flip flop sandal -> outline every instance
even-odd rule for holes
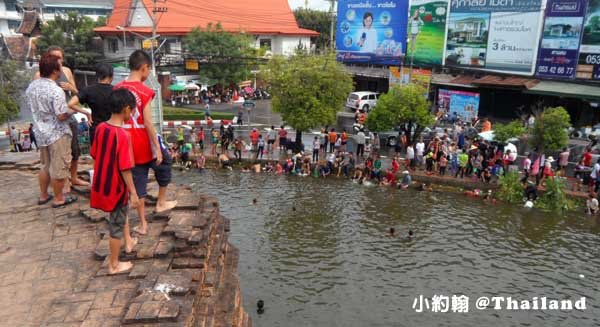
[[[65,202],[61,204],[54,204],[53,203],[52,208],[59,208],[64,207],[73,203],[77,201],[79,199],[75,196],[69,196],[65,198]]]
[[[39,200],[38,198],[38,205],[43,205],[47,203],[53,199],[53,196],[52,195],[48,195],[48,198],[45,200]]]

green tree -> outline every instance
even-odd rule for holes
[[[60,46],[65,52],[65,65],[74,68],[92,66],[102,55],[102,49],[95,47],[93,41],[95,34],[93,28],[105,25],[105,19],[102,17],[96,22],[90,18],[78,14],[74,12],[69,12],[66,16],[56,15],[55,19],[42,26],[41,36],[36,42],[37,51],[42,54],[51,46]]]
[[[509,139],[519,137],[525,133],[525,129],[521,122],[517,120],[515,120],[507,124],[497,123],[494,129],[494,140],[502,144],[506,144]]]
[[[281,113],[283,120],[296,130],[296,145],[300,146],[302,132],[321,126],[333,124],[336,119],[336,113],[343,108],[345,100],[352,88],[352,78],[345,70],[341,64],[336,61],[333,53],[325,55],[310,55],[299,53],[289,58],[278,56],[271,59],[267,66],[261,69],[261,77],[271,85],[272,103],[274,111]]]
[[[300,28],[310,29],[320,33],[315,42],[317,49],[322,50],[328,49],[332,41],[331,34],[331,30],[330,26],[331,22],[329,13],[324,11],[301,8],[294,10],[295,18]]]
[[[200,74],[212,82],[223,84],[237,83],[250,77],[252,69],[257,67],[259,63],[259,58],[265,51],[254,47],[253,40],[251,36],[244,33],[231,33],[224,30],[220,23],[214,24],[209,23],[206,28],[196,28],[186,36],[184,43],[189,53],[201,60]]]
[[[402,87],[397,85],[392,87],[387,93],[382,95],[378,100],[377,105],[369,114],[366,123],[370,130],[377,131],[384,131],[399,126],[406,132],[408,142],[411,143],[419,137],[424,128],[434,123],[435,118],[430,109],[431,103],[425,98],[426,90],[422,87],[412,83]]]
[[[567,146],[569,138],[567,130],[571,126],[570,121],[570,117],[567,111],[562,107],[556,107],[552,108],[547,108],[536,118],[534,126],[530,136],[530,145],[535,148],[536,146],[541,153],[557,151]]]
[[[0,123],[16,117],[19,113],[19,105],[18,105],[21,95],[26,84],[26,78],[24,74],[18,70],[15,62],[7,60],[4,58],[0,58]]]

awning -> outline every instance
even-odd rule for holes
[[[173,84],[168,87],[169,90],[174,91],[184,91],[186,89],[185,85],[181,84]]]
[[[539,82],[535,79],[520,77],[508,76],[490,75],[486,75],[482,77],[474,80],[471,83],[475,85],[486,86],[497,86],[511,88],[522,88],[527,89],[532,87]]]
[[[432,77],[431,84],[459,87],[468,88],[474,88],[476,87],[470,84],[474,79],[474,77],[468,76],[455,76],[448,74],[433,74]]]
[[[360,66],[356,66],[344,65],[344,69],[351,74],[358,76],[362,76],[376,78],[383,78],[388,79],[389,75],[389,69],[385,68],[376,67]]]
[[[592,100],[596,101],[600,100],[600,86],[594,86],[552,81],[540,81],[538,84],[528,90],[523,91],[526,93],[547,95],[570,98],[576,98]]]

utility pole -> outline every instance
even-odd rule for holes
[[[151,46],[150,44],[151,50],[152,69],[152,73],[156,78],[156,70],[154,52],[154,43],[156,40],[156,34],[157,24],[156,13],[161,12],[159,13],[163,13],[167,12],[168,8],[164,7],[157,7],[157,0],[153,0],[152,21],[152,33]]]
[[[334,22],[334,8],[335,0],[329,0],[331,4],[330,7],[330,20],[331,18],[330,27],[330,46],[333,51],[335,49],[334,38],[335,25]]]

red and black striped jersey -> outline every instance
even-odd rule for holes
[[[90,153],[95,160],[93,179],[91,188],[90,207],[109,212],[113,211],[118,204],[124,205],[127,204],[129,194],[126,184],[120,172],[134,168],[133,151],[129,135],[124,128],[111,125],[107,123],[102,123],[96,128],[94,141]]]

